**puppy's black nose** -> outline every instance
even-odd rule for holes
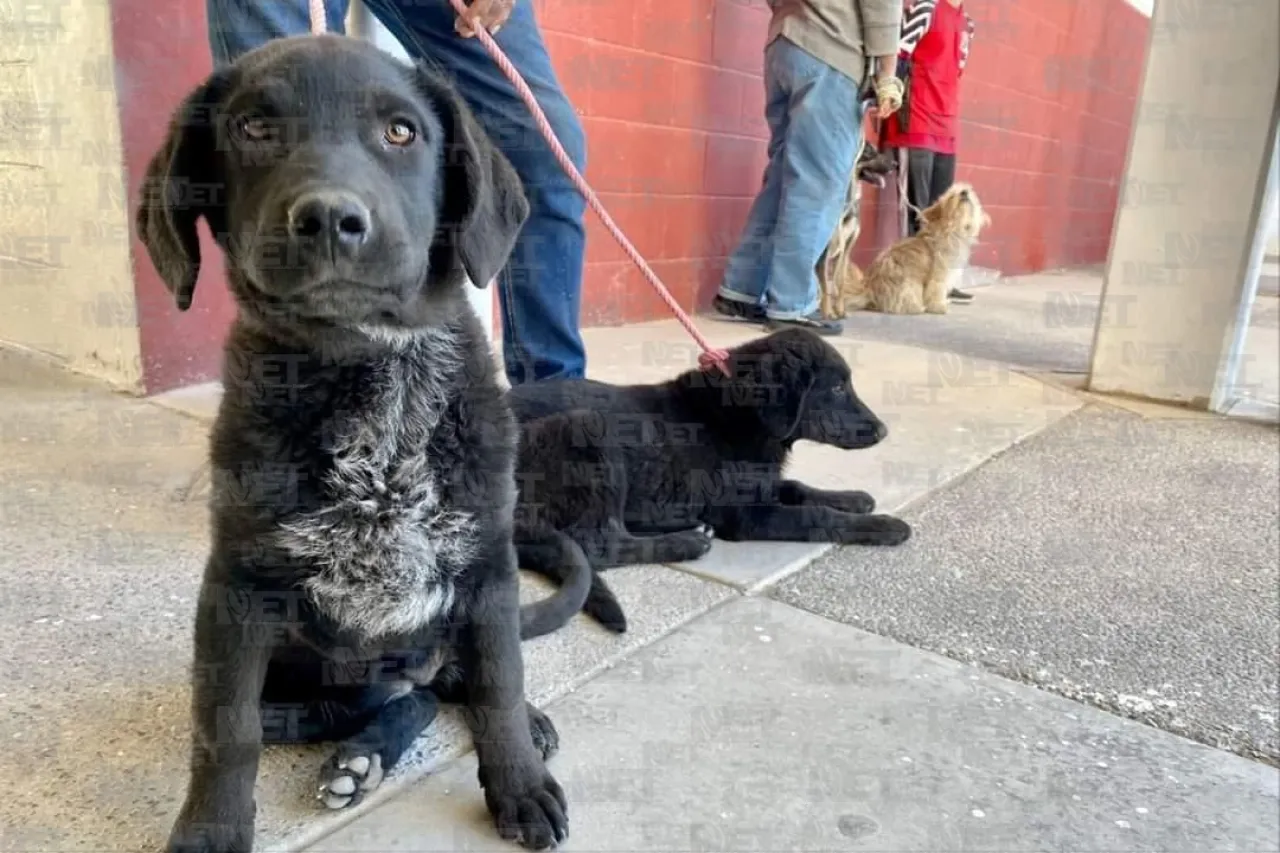
[[[370,235],[371,227],[371,213],[360,200],[347,193],[327,192],[312,192],[299,197],[289,209],[288,216],[290,233],[294,236],[310,238],[327,238],[334,242],[335,248],[353,250],[364,244]]]
[[[875,439],[877,443],[884,440],[888,434],[887,426],[882,422],[877,422],[875,429]]]

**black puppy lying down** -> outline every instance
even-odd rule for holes
[[[730,350],[730,375],[694,369],[659,385],[615,386],[586,379],[524,384],[508,393],[522,432],[516,478],[520,491],[516,536],[522,567],[562,580],[566,571],[550,536],[564,531],[582,546],[595,571],[584,610],[614,631],[625,631],[625,617],[611,592],[595,572],[620,565],[695,560],[708,552],[713,534],[725,540],[802,541],[889,546],[905,542],[912,532],[906,521],[873,513],[875,500],[864,491],[822,491],[783,476],[794,442],[803,439],[847,449],[869,448],[884,439],[888,429],[856,395],[847,363],[828,342],[806,330],[783,330]]]
[[[156,267],[183,310],[190,304],[201,261],[196,222],[204,216],[227,259],[229,284],[239,310],[226,344],[223,399],[212,434],[212,548],[196,607],[191,783],[168,844],[171,853],[242,853],[251,849],[255,816],[254,785],[263,743],[342,741],[320,776],[320,798],[331,808],[347,807],[373,788],[436,714],[438,701],[462,702],[474,736],[481,787],[500,834],[537,850],[567,837],[565,794],[543,765],[558,743],[552,722],[524,701],[521,638],[553,630],[580,610],[591,574],[580,548],[564,536],[545,539],[569,580],[555,596],[520,613],[513,531],[517,429],[479,323],[465,300],[466,278],[483,287],[504,264],[529,208],[513,168],[486,138],[458,96],[442,79],[352,38],[304,36],[270,42],[199,85],[176,113],[167,140],[150,163],[136,225]]]

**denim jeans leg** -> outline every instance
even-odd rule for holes
[[[555,378],[579,378],[585,374],[586,358],[579,327],[585,243],[585,202],[563,170],[519,95],[477,39],[459,37],[453,28],[456,15],[447,0],[366,0],[366,5],[415,57],[420,57],[451,78],[487,133],[514,165],[530,201],[531,213],[499,278],[505,370],[512,384]],[[495,38],[530,87],[571,160],[580,171],[585,168],[586,146],[584,130],[555,73],[533,12],[533,3],[521,0]]]
[[[782,150],[781,193],[778,214],[772,236],[772,256],[766,275],[766,313],[770,318],[784,320],[805,316],[817,310],[820,290],[815,267],[838,221],[853,168],[862,129],[862,110],[855,81],[783,39],[777,56],[779,80],[789,94],[786,138]]]
[[[782,39],[776,39],[766,48],[764,81],[766,98],[765,116],[770,132],[767,154],[768,159],[760,188],[753,202],[737,246],[729,257],[719,292],[725,299],[757,305],[764,301],[767,271],[771,258],[771,237],[776,221],[781,192],[783,145],[787,131],[788,103],[787,92],[779,85],[772,60]]]
[[[206,0],[206,12],[209,41],[214,64],[219,67],[231,63],[239,56],[272,39],[309,32],[310,22],[308,0]],[[325,0],[327,29],[336,33],[345,33],[345,20],[350,0]]]

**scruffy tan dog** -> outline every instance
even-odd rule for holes
[[[952,276],[967,267],[971,250],[983,228],[992,224],[972,186],[966,183],[956,183],[932,205],[920,212],[921,227],[917,234],[899,241],[882,252],[863,274],[851,263],[845,265],[840,283],[845,310],[869,310],[892,314],[946,313],[948,309],[947,291]]]

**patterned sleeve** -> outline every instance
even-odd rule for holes
[[[966,33],[961,44],[959,63],[960,71],[963,72],[966,67],[975,30],[975,23],[973,19],[966,15]]]
[[[902,30],[899,48],[900,53],[911,56],[922,38],[927,32],[931,24],[936,8],[936,0],[915,0],[906,11],[902,26]]]

